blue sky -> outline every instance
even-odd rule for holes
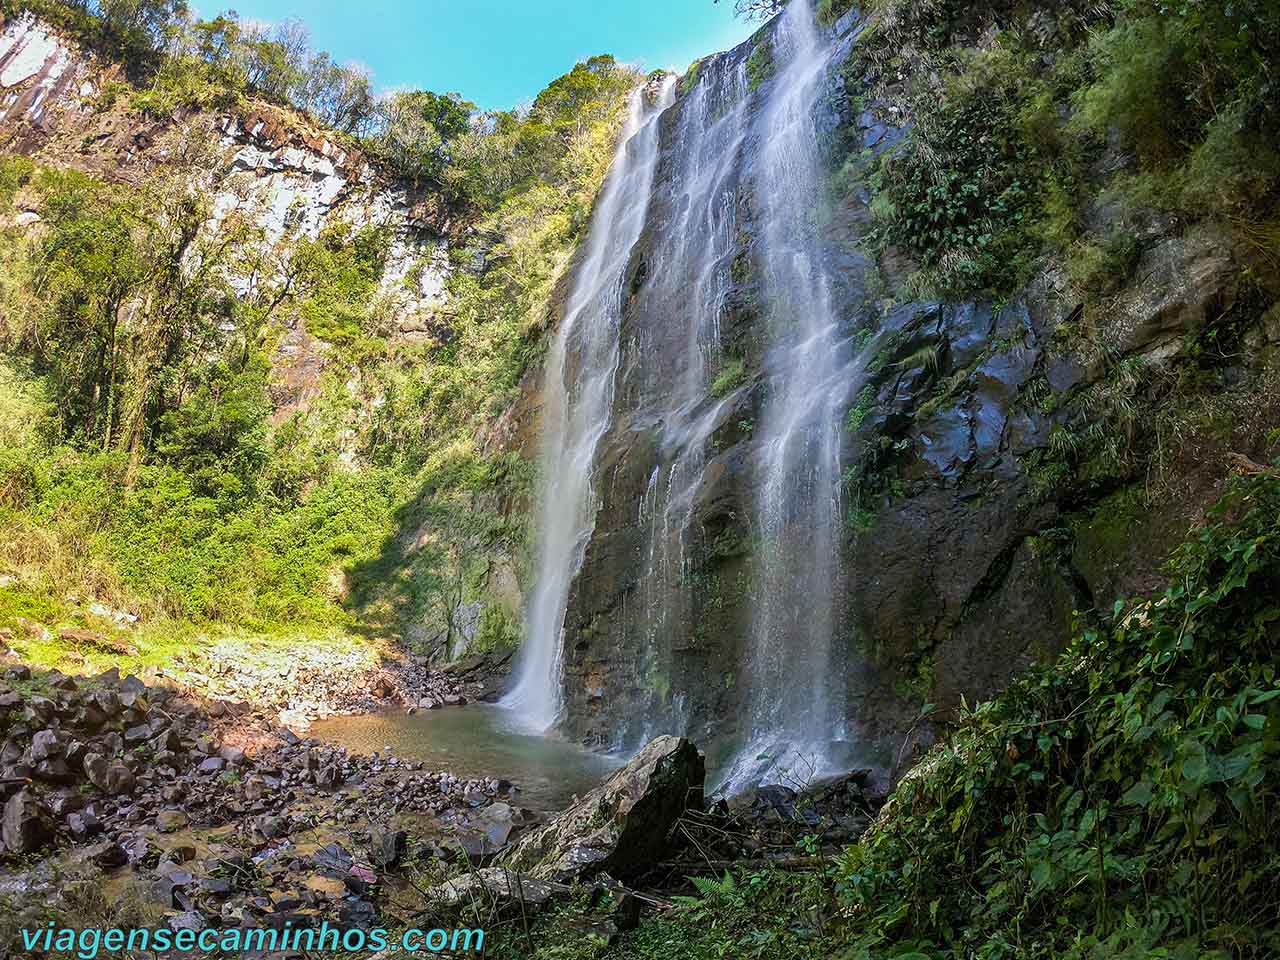
[[[530,100],[549,82],[582,58],[608,52],[626,62],[638,62],[646,68],[685,67],[697,57],[732,46],[750,34],[756,25],[740,23],[732,16],[732,0],[562,0],[248,0],[226,0],[243,18],[275,21],[296,16],[310,27],[315,48],[328,50],[338,62],[358,61],[373,69],[377,89],[424,88],[440,92],[457,91],[486,109],[508,108]],[[202,0],[196,6],[208,16],[216,4]]]

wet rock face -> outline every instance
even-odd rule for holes
[[[840,580],[830,586],[842,604],[835,636],[848,694],[845,710],[864,759],[884,774],[894,766],[921,703],[950,708],[991,695],[1028,667],[1053,656],[1070,637],[1074,613],[1109,609],[1115,599],[1154,588],[1166,555],[1219,491],[1231,450],[1268,461],[1266,434],[1279,420],[1277,308],[1244,304],[1239,272],[1251,255],[1218,230],[1157,225],[1143,239],[1144,254],[1130,281],[1105,299],[1082,299],[1053,261],[1008,305],[887,300],[914,266],[893,250],[872,265],[861,242],[872,223],[870,191],[853,189],[825,224],[836,300],[850,336],[876,347],[866,389],[850,406],[843,459],[846,475]],[[669,239],[698,200],[687,176],[691,144],[685,127],[706,103],[685,92],[663,119],[662,147],[647,228],[633,252],[613,422],[597,454],[599,512],[565,619],[566,729],[588,743],[634,748],[654,731],[681,731],[699,739],[714,758],[738,721],[752,606],[753,422],[760,413],[759,370],[767,316],[755,277],[760,233],[751,167],[757,147],[748,136],[697,166],[699,178],[721,178],[720,210],[733,235],[724,252],[718,337],[720,352],[744,360],[743,382],[723,397],[706,394],[697,410],[714,418],[684,524],[662,514],[672,475],[664,402],[678,386],[693,349],[686,319],[699,306],[697,282],[683,275]],[[1054,446],[1091,429],[1119,372],[1134,368],[1149,381],[1129,399],[1180,416],[1176,398],[1159,389],[1187,369],[1210,386],[1201,405],[1222,413],[1221,425],[1172,450],[1166,442],[1167,495],[1134,507],[1149,477],[1141,435],[1119,437],[1137,450],[1129,465],[1093,476],[1086,457],[1064,459]],[[835,69],[830,101],[843,111],[846,130],[877,156],[911,136],[893,103],[853,105],[858,90],[841,90]],[[1202,333],[1240,321],[1246,332],[1241,350],[1206,361]],[[715,78],[748,47],[703,62],[699,84]],[[851,51],[856,31],[845,25],[836,64]],[[733,106],[718,104],[708,115],[726,116]],[[1055,462],[1066,482],[1051,483]]]
[[[566,724],[571,735],[592,744],[636,750],[657,732],[677,731],[709,743],[732,727],[738,706],[737,677],[749,624],[747,551],[750,492],[750,422],[754,417],[753,374],[761,348],[749,266],[753,211],[746,175],[750,160],[750,92],[740,73],[750,46],[704,60],[699,72],[704,89],[686,90],[661,119],[660,143],[647,224],[631,255],[620,335],[622,363],[617,376],[612,422],[597,451],[597,520],[580,575],[571,590],[565,622]],[[745,370],[742,382],[717,393],[709,386],[724,364],[738,361]]]
[[[1157,383],[1196,360],[1195,338],[1210,317],[1239,310],[1228,241],[1210,229],[1155,241],[1129,284],[1103,310],[1075,299],[1050,265],[1020,300],[999,311],[982,304],[919,304],[900,307],[881,318],[876,328],[884,345],[858,430],[850,436],[847,458],[863,491],[863,528],[849,537],[847,603],[852,662],[862,664],[857,717],[870,735],[886,736],[910,711],[908,700],[930,701],[945,709],[991,695],[1028,666],[1053,656],[1069,637],[1074,611],[1107,610],[1116,599],[1155,588],[1162,563],[1196,517],[1217,496],[1230,448],[1255,450],[1278,410],[1265,362],[1232,375],[1205,369],[1200,376],[1221,379],[1217,403],[1261,411],[1225,435],[1173,452],[1170,495],[1138,504],[1148,476],[1141,460],[1144,438],[1136,432],[1123,440],[1136,451],[1132,466],[1099,470],[1089,460],[1059,453],[1054,439],[1107,430],[1105,400],[1119,370],[1137,370]],[[1172,405],[1158,393],[1137,393],[1134,403]],[[1088,309],[1099,326],[1085,337],[1076,329]],[[1061,461],[1056,483],[1045,484],[1046,471]]]

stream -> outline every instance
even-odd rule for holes
[[[574,743],[522,729],[509,710],[485,704],[471,704],[465,707],[420,712],[413,715],[398,711],[352,717],[340,717],[314,722],[309,735],[359,754],[377,753],[422,761],[430,767],[447,770],[460,777],[486,777],[510,780],[519,788],[515,802],[538,812],[560,811],[569,805],[573,798],[594,788],[626,759],[588,751]]]

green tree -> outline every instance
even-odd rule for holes
[[[397,173],[415,181],[439,181],[452,156],[450,145],[471,130],[471,118],[476,110],[475,105],[462,99],[458,93],[440,95],[427,91],[412,91],[393,96],[381,109],[382,128],[377,138],[379,153],[393,166]]]

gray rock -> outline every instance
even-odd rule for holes
[[[34,735],[30,749],[30,759],[34,764],[62,754],[64,750],[64,745],[57,731],[52,729],[44,729]]]
[[[101,831],[101,826],[92,807],[89,807],[82,811],[72,813],[67,816],[67,826],[74,837],[78,840],[86,839]]]
[[[66,784],[74,782],[75,778],[65,760],[60,756],[55,756],[48,759],[43,760],[36,764],[33,771],[35,778],[50,783]]]
[[[82,767],[91,784],[100,790],[107,791],[107,781],[108,761],[102,755],[95,753],[87,753],[83,759]]]
[[[28,854],[40,849],[52,839],[53,833],[52,825],[44,807],[30,791],[23,790],[10,798],[5,805],[0,823],[0,837],[7,852],[18,854]]]
[[[149,746],[153,753],[159,754],[163,752],[176,753],[181,749],[181,740],[175,729],[171,725],[156,736],[149,742]]]
[[[266,839],[273,839],[289,835],[290,829],[290,821],[284,816],[263,815],[255,820],[255,826],[258,832]]]
[[[84,860],[92,862],[105,869],[114,869],[125,865],[128,861],[128,856],[124,849],[117,843],[106,838],[82,850],[81,856]]]
[[[106,772],[106,792],[116,796],[132,794],[136,787],[136,781],[133,773],[128,767],[121,763],[117,763],[109,766]]]
[[[572,888],[567,885],[523,874],[501,867],[488,867],[450,880],[426,891],[425,897],[435,908],[447,910],[476,903],[501,910],[505,908],[540,908],[554,901],[566,899],[572,895]]]
[[[119,688],[122,693],[133,693],[138,694],[146,692],[147,688],[145,683],[137,677],[133,675],[129,675],[119,682]]]
[[[55,818],[64,818],[70,814],[84,808],[86,804],[85,798],[74,790],[64,788],[56,791],[45,798],[45,803]]]
[[[374,865],[385,869],[396,865],[400,860],[407,844],[408,835],[404,830],[393,830],[378,826],[372,826],[370,830],[370,856]]]
[[[248,762],[245,754],[242,749],[232,746],[222,746],[219,751],[219,756],[226,761],[227,765],[240,766],[244,765]]]
[[[624,880],[641,873],[666,852],[668,834],[675,821],[688,809],[702,807],[705,775],[704,760],[691,742],[683,738],[663,736],[651,741],[639,754],[601,785],[547,824],[528,833],[498,859],[501,865],[535,877],[563,883],[588,878],[602,871]]]

